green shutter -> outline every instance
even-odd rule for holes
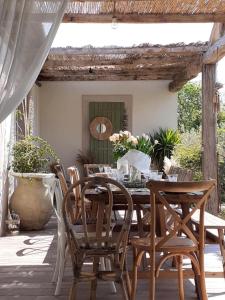
[[[123,120],[124,116],[124,102],[89,102],[89,123],[96,117],[107,117],[111,122],[113,126],[113,133],[118,132],[122,129]],[[96,163],[113,163],[112,152],[112,143],[107,140],[101,141],[97,140],[90,135],[90,151],[94,158]]]

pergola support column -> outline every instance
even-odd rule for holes
[[[216,64],[207,64],[203,65],[202,74],[202,148],[203,152],[202,159],[202,167],[203,175],[205,180],[212,178],[217,180],[217,170],[218,166],[217,161],[217,136],[216,132],[217,122],[216,112],[214,100],[215,93],[216,73]],[[214,214],[218,213],[219,204],[218,201],[218,192],[216,190],[208,202],[207,206],[207,210]]]

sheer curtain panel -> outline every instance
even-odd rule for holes
[[[0,0],[0,123],[5,120],[8,115],[14,110],[28,93],[33,85],[47,56],[69,0]],[[3,180],[3,173],[6,174],[6,168],[7,162],[5,162],[7,155],[1,153],[0,168],[0,180]],[[5,205],[3,202],[3,197],[0,197],[0,213]],[[1,188],[0,195],[2,196],[4,186],[2,181],[0,187]],[[0,224],[3,224],[3,216],[1,213],[0,218]],[[1,138],[0,143],[6,143]],[[3,151],[7,151],[5,147]],[[1,126],[7,126],[2,124]]]

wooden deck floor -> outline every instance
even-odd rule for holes
[[[51,278],[53,271],[56,255],[56,223],[54,219],[48,225],[45,230],[36,232],[21,232],[20,234],[7,236],[0,239],[0,300],[10,300],[14,299],[21,300],[55,300],[68,299],[68,293],[71,282],[72,271],[68,263],[65,272],[64,280],[60,296],[54,297],[54,284],[51,283]],[[177,282],[172,279],[158,279],[157,284],[157,295],[156,299],[165,300],[171,300],[178,299]],[[207,288],[208,298],[214,300],[225,300],[225,280],[222,278],[208,278],[206,282]],[[216,245],[209,245],[206,250],[206,269],[214,270],[218,270],[222,271],[221,263]],[[99,282],[97,293],[97,299],[102,300],[118,300],[122,299],[119,288],[117,294],[111,294],[108,283]],[[148,299],[148,280],[139,280],[137,300],[141,300]],[[196,299],[193,282],[192,280],[185,280],[185,299]],[[81,283],[79,287],[78,299],[89,299],[89,285]]]

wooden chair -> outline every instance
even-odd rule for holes
[[[63,195],[65,195],[68,189],[68,184],[65,177],[65,174],[63,166],[60,164],[56,163],[56,164],[51,165],[51,171],[55,174],[58,179],[59,179]]]
[[[79,185],[73,189],[73,193],[75,198],[75,202],[74,217],[74,224],[81,216],[81,186]],[[67,171],[70,179],[70,183],[73,185],[75,182],[80,180],[80,174],[78,168],[74,166],[72,166],[67,169]],[[91,206],[91,202],[87,199],[85,197],[85,205],[88,212],[89,209],[89,216],[90,216],[92,208]]]
[[[175,166],[171,166],[167,174],[167,175],[172,174],[178,174],[177,182],[185,182],[192,181],[193,177],[193,173],[191,170]],[[149,225],[151,222],[151,216],[150,207],[147,205],[146,205],[141,206],[141,207],[143,211],[143,217],[141,222],[142,224],[142,232],[144,232],[144,229],[143,229],[145,225]]]
[[[55,211],[55,214],[57,218],[57,250],[56,261],[54,270],[52,278],[52,282],[57,284],[56,285],[54,294],[59,295],[60,293],[62,281],[63,280],[64,270],[67,254],[67,247],[66,236],[65,227],[62,215],[62,211],[61,206],[62,208],[63,194],[60,183],[59,179],[56,179],[55,196],[55,202],[53,202],[53,207]]]
[[[78,181],[70,187],[63,201],[63,214],[72,262],[74,277],[69,299],[76,299],[77,284],[81,281],[91,281],[91,299],[95,299],[96,295],[97,279],[116,282],[120,284],[122,288],[124,299],[128,300],[127,289],[130,290],[129,281],[129,277],[125,267],[125,263],[128,237],[130,227],[132,219],[132,214],[133,206],[131,197],[125,188],[119,183],[113,179],[101,177],[88,177]],[[126,214],[123,225],[120,232],[114,232],[112,218],[113,196],[109,185],[114,185],[119,189],[126,199],[128,208]],[[85,191],[94,186],[105,188],[105,197],[100,197],[98,203],[97,217],[92,224],[87,223],[87,214],[85,202]],[[79,225],[74,225],[71,221],[71,212],[69,202],[69,196],[71,191],[79,185],[82,185],[81,196],[81,217]],[[110,259],[112,268],[112,271],[99,270],[99,264],[100,258]],[[85,272],[81,269],[86,259],[93,259],[93,272]]]
[[[151,192],[150,200],[151,204],[151,232],[150,237],[131,240],[135,255],[133,267],[132,295],[131,300],[135,299],[137,280],[137,269],[145,252],[150,252],[150,300],[155,299],[155,281],[159,274],[161,268],[167,259],[176,257],[177,265],[179,288],[179,295],[180,299],[184,300],[183,277],[182,261],[184,256],[190,259],[195,273],[195,277],[199,283],[198,292],[203,300],[207,299],[205,283],[204,264],[204,213],[206,202],[216,185],[216,180],[196,182],[177,182],[155,181],[148,181],[147,186]],[[166,230],[164,236],[156,237],[156,207],[159,205],[164,206],[174,219],[174,227]],[[193,215],[198,208],[200,210],[199,231],[199,236],[198,241],[188,225]],[[188,212],[182,216],[177,213],[170,204],[171,202],[171,197],[175,198],[175,203],[188,206],[189,208]],[[156,260],[156,252],[162,253],[158,262]]]

